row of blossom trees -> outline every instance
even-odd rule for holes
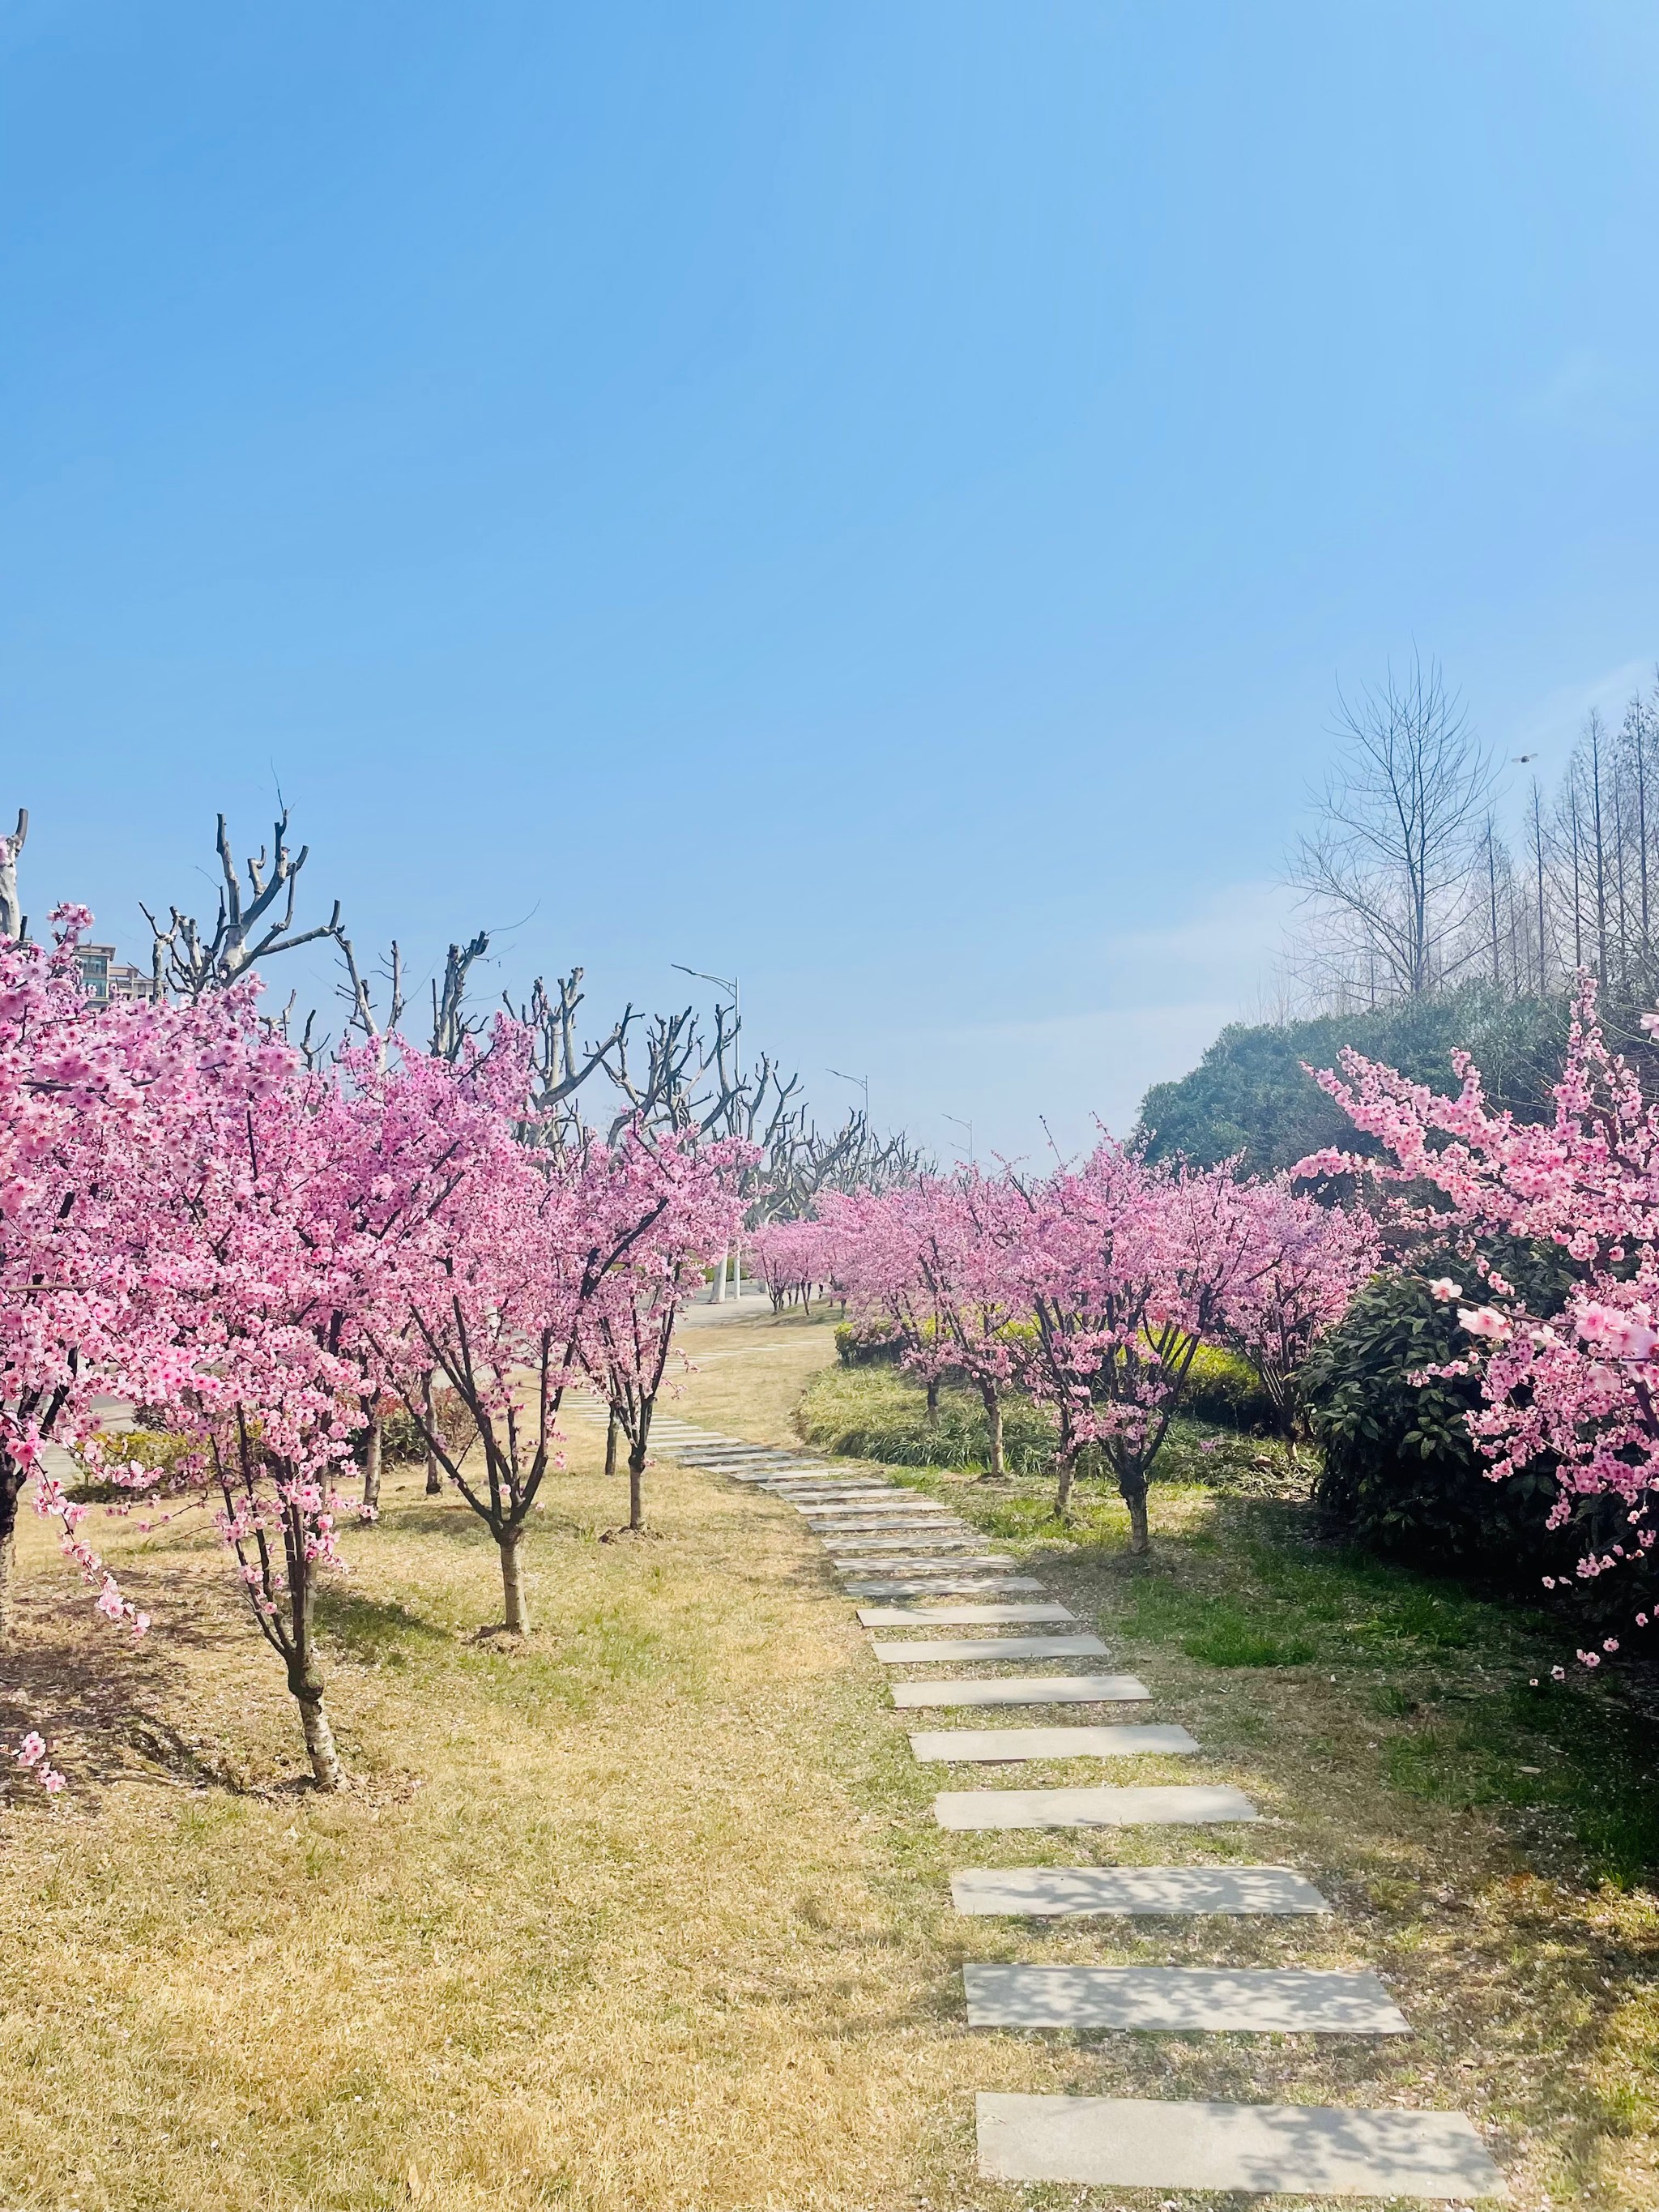
[[[623,1420],[630,1445],[630,1522],[637,1527],[651,1413],[668,1367],[674,1318],[704,1267],[737,1234],[751,1146],[638,1127],[540,1142],[531,1033],[507,1017],[445,1060],[385,1038],[313,1067],[261,1018],[252,980],[188,1002],[96,1006],[80,989],[75,951],[90,916],[62,908],[54,946],[0,945],[0,1638],[10,1626],[16,1515],[28,1485],[107,1617],[141,1634],[148,1625],[88,1540],[88,1512],[41,1463],[44,1445],[64,1443],[122,1492],[129,1512],[157,1498],[208,1504],[266,1640],[283,1662],[319,1784],[342,1779],[325,1708],[313,1613],[318,1573],[338,1563],[339,1479],[357,1435],[389,1401],[403,1404],[429,1456],[489,1528],[500,1553],[507,1628],[528,1626],[520,1546],[547,1472],[558,1464],[560,1401],[574,1382],[597,1387]],[[155,1468],[106,1453],[94,1407],[102,1393],[155,1408],[168,1443]]]
[[[1289,1421],[1291,1380],[1318,1333],[1335,1322],[1376,1261],[1376,1231],[1363,1210],[1324,1208],[1279,1181],[1239,1182],[1226,1167],[1204,1171],[1150,1163],[1108,1139],[1084,1162],[1036,1182],[975,1172],[921,1179],[896,1192],[823,1199],[815,1223],[761,1230],[754,1240],[756,1266],[777,1293],[813,1281],[831,1285],[856,1316],[897,1339],[903,1361],[925,1379],[933,1407],[943,1376],[960,1376],[981,1395],[988,1419],[991,1473],[1002,1473],[1002,1401],[1014,1388],[1053,1409],[1058,1432],[1059,1505],[1067,1507],[1081,1452],[1091,1444],[1115,1478],[1131,1516],[1133,1548],[1146,1548],[1148,1485],[1184,1395],[1199,1346],[1206,1340],[1231,1344],[1253,1364]]]

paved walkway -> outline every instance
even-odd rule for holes
[[[985,2093],[976,2100],[981,2173],[1010,2182],[1465,2201],[1508,2193],[1472,2122],[1462,2113]],[[659,1452],[792,1503],[849,1596],[890,1600],[858,1609],[866,1629],[912,1631],[915,1640],[873,1644],[882,1664],[965,1664],[1106,1656],[1104,1644],[1004,1554],[975,1552],[980,1532],[902,1486],[791,1450],[760,1446],[663,1417],[652,1431]],[[1030,2031],[1091,2027],[1170,2033],[1401,2034],[1411,2027],[1373,1975],[1352,1972],[977,1965],[963,1970],[969,2025]],[[1021,1917],[1134,1914],[1329,1916],[1328,1904],[1294,1868],[1231,1865],[1218,1867],[968,1869],[951,1877],[957,1911]],[[917,1759],[945,1764],[1081,1755],[1108,1761],[1150,1748],[1201,1756],[1202,1746],[1170,1725],[1054,1722],[1048,1713],[1066,1704],[1144,1707],[1156,1694],[1129,1675],[961,1675],[894,1685],[895,1707],[998,1706],[1035,1709],[1013,1728],[934,1729],[910,1738]],[[1200,1783],[1159,1786],[941,1790],[933,1814],[945,1830],[1033,1831],[1130,1825],[1182,1829],[1255,1822],[1258,1811],[1237,1790]],[[567,1401],[572,1418],[603,1424],[603,1406]],[[695,1307],[709,1322],[738,1308]],[[947,1626],[972,1636],[937,1639]],[[1060,1630],[1033,1638],[1036,1623]]]

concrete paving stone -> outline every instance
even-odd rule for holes
[[[983,1542],[983,1534],[950,1516],[919,1516],[902,1511],[830,1519],[809,1518],[806,1524],[811,1532],[826,1539],[842,1539],[850,1542],[893,1535],[919,1535],[929,1538],[945,1534]]]
[[[844,1585],[846,1595],[855,1597],[902,1597],[939,1594],[958,1595],[978,1594],[993,1599],[1000,1593],[1041,1592],[1043,1586],[1036,1578],[966,1577],[959,1580],[946,1578],[902,1578],[852,1581]]]
[[[884,1571],[890,1568],[923,1574],[936,1571],[955,1572],[973,1570],[994,1573],[1018,1564],[1011,1556],[992,1553],[972,1554],[945,1561],[934,1561],[919,1552],[894,1557],[872,1557],[867,1563]],[[856,1559],[837,1557],[832,1561],[839,1572],[859,1572],[860,1562]]]
[[[1138,1968],[978,1964],[963,1969],[969,2022],[972,2027],[1078,2028],[1171,2033],[1234,2033],[1394,2035],[1409,2033],[1407,2023],[1376,1977],[1370,1972],[1293,1969]]]
[[[1332,1908],[1310,1882],[1285,1867],[1215,1867],[969,1869],[953,1873],[951,1881],[954,1908],[963,1915],[1048,1917],[1091,1917],[1103,1915],[1328,1915]]]
[[[972,1707],[1146,1701],[1152,1693],[1137,1678],[1130,1675],[1093,1674],[1085,1676],[947,1678],[892,1683],[890,1686],[895,1709],[908,1710],[943,1706]]]
[[[821,1495],[784,1492],[798,1513],[816,1522],[833,1520],[848,1523],[889,1519],[900,1516],[918,1521],[948,1519],[959,1523],[961,1519],[943,1504],[930,1501],[905,1498],[902,1493],[890,1489],[872,1492],[854,1491]]]
[[[838,1561],[843,1553],[870,1557],[887,1553],[956,1553],[982,1540],[976,1532],[966,1530],[958,1533],[929,1528],[919,1535],[914,1529],[890,1536],[861,1534],[854,1536],[820,1535],[822,1547]]]
[[[888,1664],[964,1663],[980,1661],[1034,1660],[1079,1656],[1106,1656],[1108,1646],[1093,1633],[1069,1635],[876,1642],[871,1648],[877,1661]]]
[[[1064,1604],[1052,1601],[903,1607],[860,1607],[858,1615],[860,1624],[872,1629],[920,1626],[967,1626],[995,1624],[1025,1625],[1072,1621],[1077,1617]]]
[[[914,1756],[922,1763],[1019,1761],[1036,1759],[1115,1758],[1149,1755],[1184,1755],[1196,1753],[1200,1746],[1183,1728],[1170,1724],[1080,1724],[1073,1726],[943,1730],[915,1733],[909,1737]]]
[[[1461,2112],[1263,2106],[981,2093],[976,2099],[979,2170],[988,2179],[1112,2188],[1465,2200],[1508,2195],[1507,2186],[1470,2120]]]
[[[1033,1829],[1094,1826],[1194,1825],[1255,1821],[1261,1817],[1255,1808],[1235,1788],[1214,1785],[1165,1785],[1013,1790],[994,1790],[940,1793],[934,1800],[935,1816],[941,1826],[950,1830]]]

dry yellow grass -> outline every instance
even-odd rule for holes
[[[1154,1677],[1158,1717],[1187,1721],[1214,1754],[1194,1767],[1249,1788],[1280,1826],[1249,1839],[1121,1838],[1123,1857],[1285,1856],[1322,1874],[1343,1909],[1329,1929],[1033,1927],[954,1917],[945,1879],[951,1865],[1109,1860],[1112,1838],[942,1836],[927,1814],[941,1771],[915,1767],[857,1625],[792,1510],[694,1471],[653,1471],[649,1540],[601,1541],[622,1497],[596,1470],[602,1436],[581,1431],[532,1543],[528,1571],[538,1629],[521,1647],[474,1632],[499,1616],[500,1585],[489,1536],[459,1502],[426,1503],[412,1469],[389,1480],[383,1524],[349,1539],[354,1572],[329,1603],[331,1710],[357,1786],[338,1801],[299,1788],[299,1734],[273,1664],[236,1604],[210,1539],[118,1528],[107,1547],[157,1622],[137,1653],[100,1634],[30,1530],[20,1695],[60,1735],[73,1793],[56,1814],[15,1784],[0,1816],[11,1912],[0,1936],[0,2203],[11,2209],[344,2212],[416,2203],[455,2212],[558,2206],[593,2212],[854,2212],[1116,2203],[1113,2194],[999,2188],[973,2175],[972,2091],[983,2087],[1403,2100],[1506,2111],[1533,2069],[1531,2124],[1503,2124],[1522,2203],[1652,2203],[1644,2108],[1563,2134],[1559,2116],[1622,2056],[1631,2079],[1652,2078],[1652,2017],[1630,1986],[1656,1940],[1646,1893],[1591,1894],[1526,1878],[1493,1817],[1402,1798],[1383,1787],[1334,1686],[1210,1670],[1113,1632],[1128,1606],[1110,1547],[1058,1560],[1044,1575]],[[968,2033],[956,1972],[964,1958],[1153,1958],[1381,1963],[1419,2031],[1401,2048],[1299,2039],[1042,2039]],[[738,1434],[784,1438],[800,1383],[830,1355],[828,1324],[751,1317],[696,1333],[682,1411]],[[1581,2052],[1533,2031],[1577,2005]],[[1150,1762],[1124,1778],[1180,1778],[1180,1764]],[[1188,1495],[1170,1509],[1201,1522],[1206,1501]]]

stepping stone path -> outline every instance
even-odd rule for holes
[[[872,1656],[881,1662],[907,1664],[1036,1659],[1107,1655],[1107,1646],[1092,1633],[1065,1636],[973,1639],[908,1640],[897,1643],[878,1643],[872,1647]]]
[[[890,1686],[895,1708],[909,1710],[940,1706],[995,1706],[1079,1703],[1115,1703],[1147,1700],[1152,1693],[1137,1678],[1125,1674],[1068,1677],[1009,1677],[949,1678],[895,1683]]]
[[[1472,2122],[1462,2113],[982,2093],[975,2099],[979,2169],[988,2179],[1079,2186],[1463,2200],[1508,2193]],[[857,1618],[868,1630],[966,1626],[978,1636],[875,1643],[872,1655],[884,1665],[970,1664],[1105,1656],[1105,1646],[1089,1632],[1000,1636],[982,1632],[1075,1621],[1005,1554],[928,1558],[979,1539],[942,1504],[894,1483],[665,1419],[653,1429],[658,1451],[793,1503],[854,1597],[931,1599],[930,1604],[860,1606]],[[1354,1971],[975,1964],[963,1968],[969,2026],[1002,2029],[1398,2035],[1411,2028],[1374,1974]],[[1293,1868],[1201,1866],[966,1869],[951,1875],[953,1905],[961,1915],[1059,1918],[1103,1916],[1330,1916],[1326,1899]],[[940,1791],[934,1818],[946,1832],[1255,1823],[1261,1816],[1243,1793],[1225,1785],[1172,1785]],[[910,1736],[915,1757],[931,1762],[1196,1754],[1201,1747],[1176,1725],[1036,1725],[936,1730]],[[898,1709],[1146,1702],[1152,1693],[1132,1675],[984,1676],[891,1682]],[[604,1424],[605,1409],[579,1401],[566,1408],[574,1418]]]
[[[1051,1602],[968,1605],[941,1607],[861,1607],[857,1613],[860,1625],[874,1629],[912,1626],[969,1626],[1001,1623],[1025,1625],[1074,1620],[1075,1616],[1062,1604]]]
[[[945,1730],[912,1734],[910,1742],[914,1756],[920,1762],[1018,1762],[1036,1759],[1103,1758],[1152,1755],[1182,1755],[1196,1753],[1200,1747],[1182,1727],[1169,1725],[1078,1725],[1070,1727]]]
[[[969,2025],[975,2027],[1092,2028],[1148,2032],[1212,2032],[1403,2034],[1409,2032],[1407,2021],[1374,1974],[1324,1971],[1127,1968],[983,1964],[963,1967]]]
[[[934,1800],[935,1818],[942,1827],[956,1830],[1042,1829],[1060,1827],[1191,1825],[1257,1821],[1261,1816],[1250,1801],[1234,1788],[1215,1785],[1140,1786],[941,1792]]]
[[[980,2094],[976,2100],[980,2171],[989,2179],[1113,2187],[1376,2197],[1408,2197],[1463,2200],[1508,2193],[1473,2124],[1460,2113]]]
[[[1329,1914],[1331,1908],[1316,1887],[1291,1869],[1269,1867],[968,1869],[951,1875],[952,1900],[958,1914],[1013,1917],[1049,1917]]]

